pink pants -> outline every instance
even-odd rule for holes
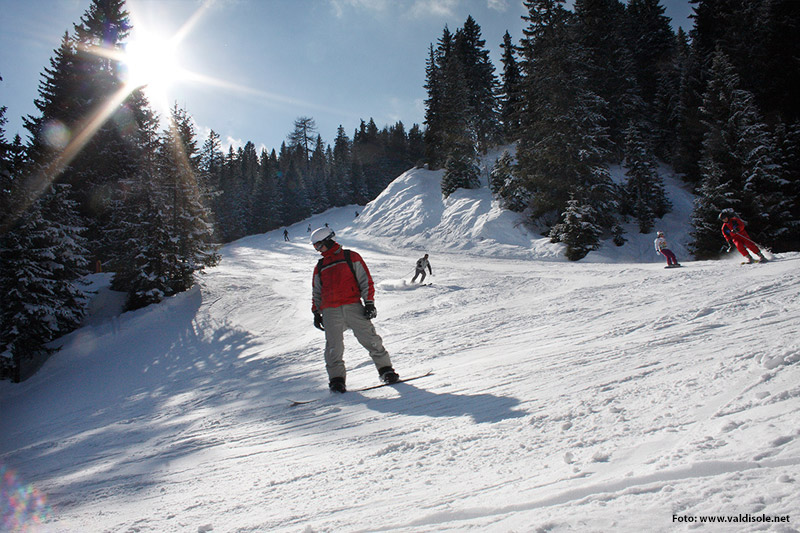
[[[667,260],[667,264],[670,265],[677,264],[677,261],[676,257],[672,251],[668,249],[662,249],[661,248],[660,253],[665,256]]]

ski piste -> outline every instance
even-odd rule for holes
[[[398,383],[402,383],[419,379],[429,376],[433,374],[433,370],[430,370],[425,373],[406,378],[402,378],[393,383],[382,383],[375,385],[354,389],[349,389],[348,392],[362,392],[376,389],[388,386],[397,385]],[[290,403],[290,407],[307,404],[324,399],[326,397],[320,397],[307,400],[288,400]],[[340,394],[338,393],[330,393],[333,394]]]

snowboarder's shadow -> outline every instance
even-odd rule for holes
[[[376,398],[363,395],[365,405],[372,410],[384,413],[396,413],[414,416],[424,416],[449,417],[469,415],[475,423],[489,423],[526,416],[526,412],[513,409],[521,403],[515,398],[498,396],[490,394],[474,394],[436,393],[417,387],[410,383],[399,383],[392,386],[400,395],[387,398]]]

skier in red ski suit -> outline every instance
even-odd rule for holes
[[[381,382],[394,383],[400,379],[392,366],[391,359],[371,321],[377,314],[374,303],[374,284],[366,264],[357,252],[343,249],[334,239],[335,233],[328,226],[312,232],[310,239],[314,247],[322,256],[314,270],[312,281],[312,312],[314,316],[314,326],[325,332],[326,339],[325,356],[326,367],[329,378],[329,388],[335,392],[346,393],[346,370],[343,358],[344,348],[343,332],[347,329],[351,329],[359,343],[367,349],[378,371]]]
[[[745,228],[744,222],[729,209],[725,209],[720,213],[719,217],[723,222],[721,230],[730,248],[732,242],[740,253],[747,259],[749,263],[753,263],[753,259],[747,250],[751,251],[759,257],[761,261],[767,261],[756,244],[750,238]]]

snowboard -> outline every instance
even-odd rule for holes
[[[406,378],[402,378],[393,383],[382,383],[370,386],[363,387],[355,389],[348,389],[348,392],[362,392],[398,384],[423,378],[433,374],[433,370],[430,370],[423,374],[416,375]],[[290,407],[311,403],[319,400],[323,398],[314,398],[307,400],[288,400],[290,403]],[[331,393],[335,395],[340,393]]]
[[[668,265],[663,268],[667,269],[676,268],[680,268],[684,265],[676,264],[674,265]]]

